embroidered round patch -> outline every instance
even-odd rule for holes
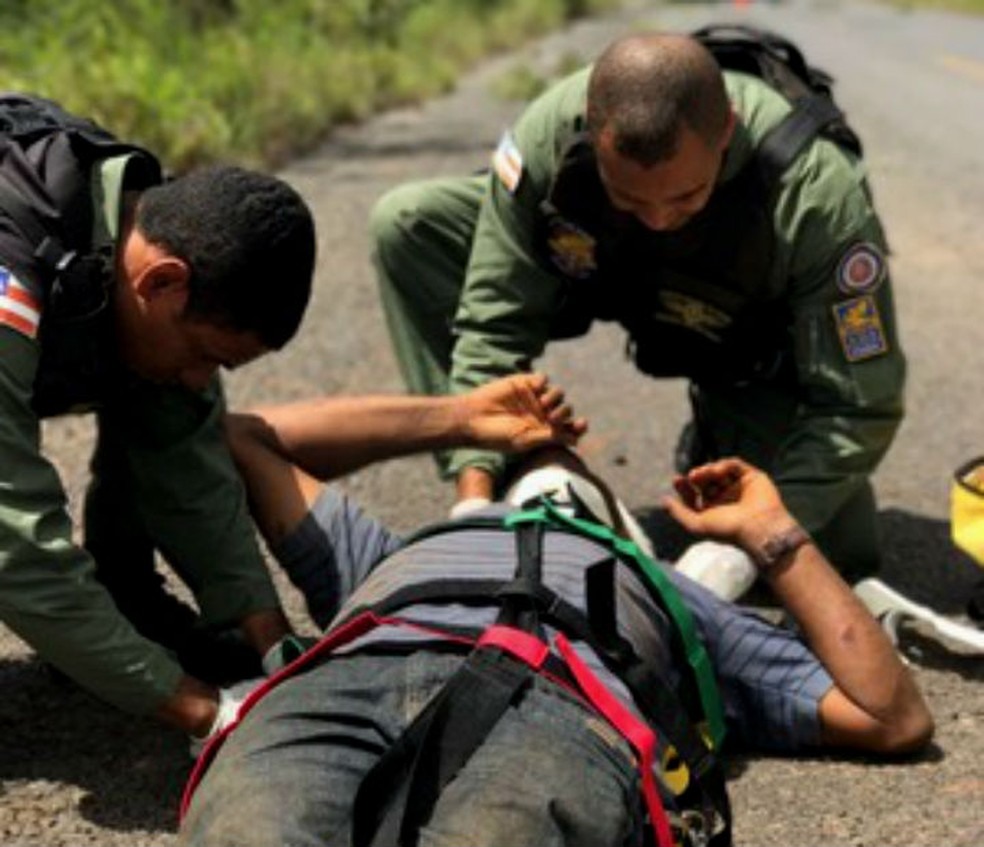
[[[886,271],[886,263],[882,252],[873,243],[863,242],[854,245],[844,254],[837,268],[837,284],[839,289],[846,294],[865,294],[874,292],[884,279]]]

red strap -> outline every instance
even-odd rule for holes
[[[537,637],[524,631],[500,624],[494,624],[485,630],[477,642],[477,646],[486,647],[498,647],[536,670],[542,666],[549,654],[549,646]]]
[[[255,688],[241,705],[234,721],[210,739],[197,759],[184,789],[179,809],[179,821],[183,819],[195,791],[209,765],[228,736],[256,703],[272,689],[317,657],[329,652],[355,639],[385,622],[371,612],[364,612],[326,635],[316,645]]]
[[[654,757],[657,740],[655,732],[635,715],[610,691],[603,685],[576,653],[566,637],[558,633],[555,639],[555,645],[587,698],[595,708],[633,747],[638,755],[643,793],[650,815],[657,844],[661,847],[674,847],[674,842],[667,817],[657,790],[653,773]]]
[[[674,847],[671,830],[655,784],[653,771],[656,736],[652,729],[640,720],[603,685],[574,651],[567,638],[558,633],[555,644],[588,701],[632,746],[638,755],[644,796],[659,847]],[[311,649],[253,690],[239,709],[236,720],[209,741],[195,765],[184,790],[180,806],[179,820],[184,817],[196,789],[209,765],[228,736],[262,697],[315,658],[331,652],[379,626],[390,625],[404,626],[435,634],[449,640],[470,643],[468,639],[397,618],[380,617],[368,610],[327,634]],[[540,669],[549,655],[549,647],[536,636],[507,626],[495,624],[485,630],[476,644],[483,646],[500,648],[535,669]]]
[[[195,791],[208,767],[229,735],[258,701],[276,686],[296,673],[316,658],[323,656],[357,639],[371,630],[383,626],[402,626],[468,646],[474,644],[474,640],[425,625],[389,616],[381,617],[370,611],[366,611],[324,635],[315,646],[281,669],[255,688],[241,705],[235,721],[225,728],[208,742],[194,765],[183,792],[179,810],[179,821],[183,819]]]

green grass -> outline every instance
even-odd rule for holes
[[[451,87],[458,73],[482,56],[558,26],[571,17],[618,4],[616,0],[263,0],[4,0],[0,4],[0,90],[32,91],[57,100],[72,111],[92,117],[122,137],[141,142],[162,156],[169,168],[179,171],[199,162],[219,159],[270,168],[309,148],[339,123],[358,119],[389,106],[434,95]]]
[[[978,15],[984,15],[984,0],[891,0],[892,4],[904,8],[915,8],[934,9]]]

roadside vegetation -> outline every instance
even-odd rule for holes
[[[221,159],[270,168],[309,148],[339,123],[355,120],[386,107],[434,95],[450,87],[459,72],[480,57],[560,25],[567,19],[619,4],[615,0],[246,0],[1,0],[0,5],[0,90],[30,91],[55,99],[72,111],[92,117],[121,136],[140,142],[157,152],[176,172],[202,161]]]
[[[357,120],[386,107],[432,96],[451,87],[457,75],[481,56],[510,47],[578,16],[621,5],[621,0],[222,0],[0,0],[0,90],[31,91],[55,99],[71,110],[94,118],[121,136],[141,142],[159,154],[177,172],[199,162],[220,159],[271,168],[308,149],[339,123]],[[528,100],[564,68],[544,73],[519,67],[496,85],[501,96]],[[936,7],[984,15],[984,0],[888,0],[902,6]]]
[[[984,0],[890,0],[894,5],[904,8],[913,8],[934,9],[980,15],[984,15]]]

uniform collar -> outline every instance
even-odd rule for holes
[[[93,242],[97,248],[109,242],[114,252],[120,233],[124,183],[127,166],[136,154],[129,153],[102,160],[94,171],[93,176],[94,225]]]

